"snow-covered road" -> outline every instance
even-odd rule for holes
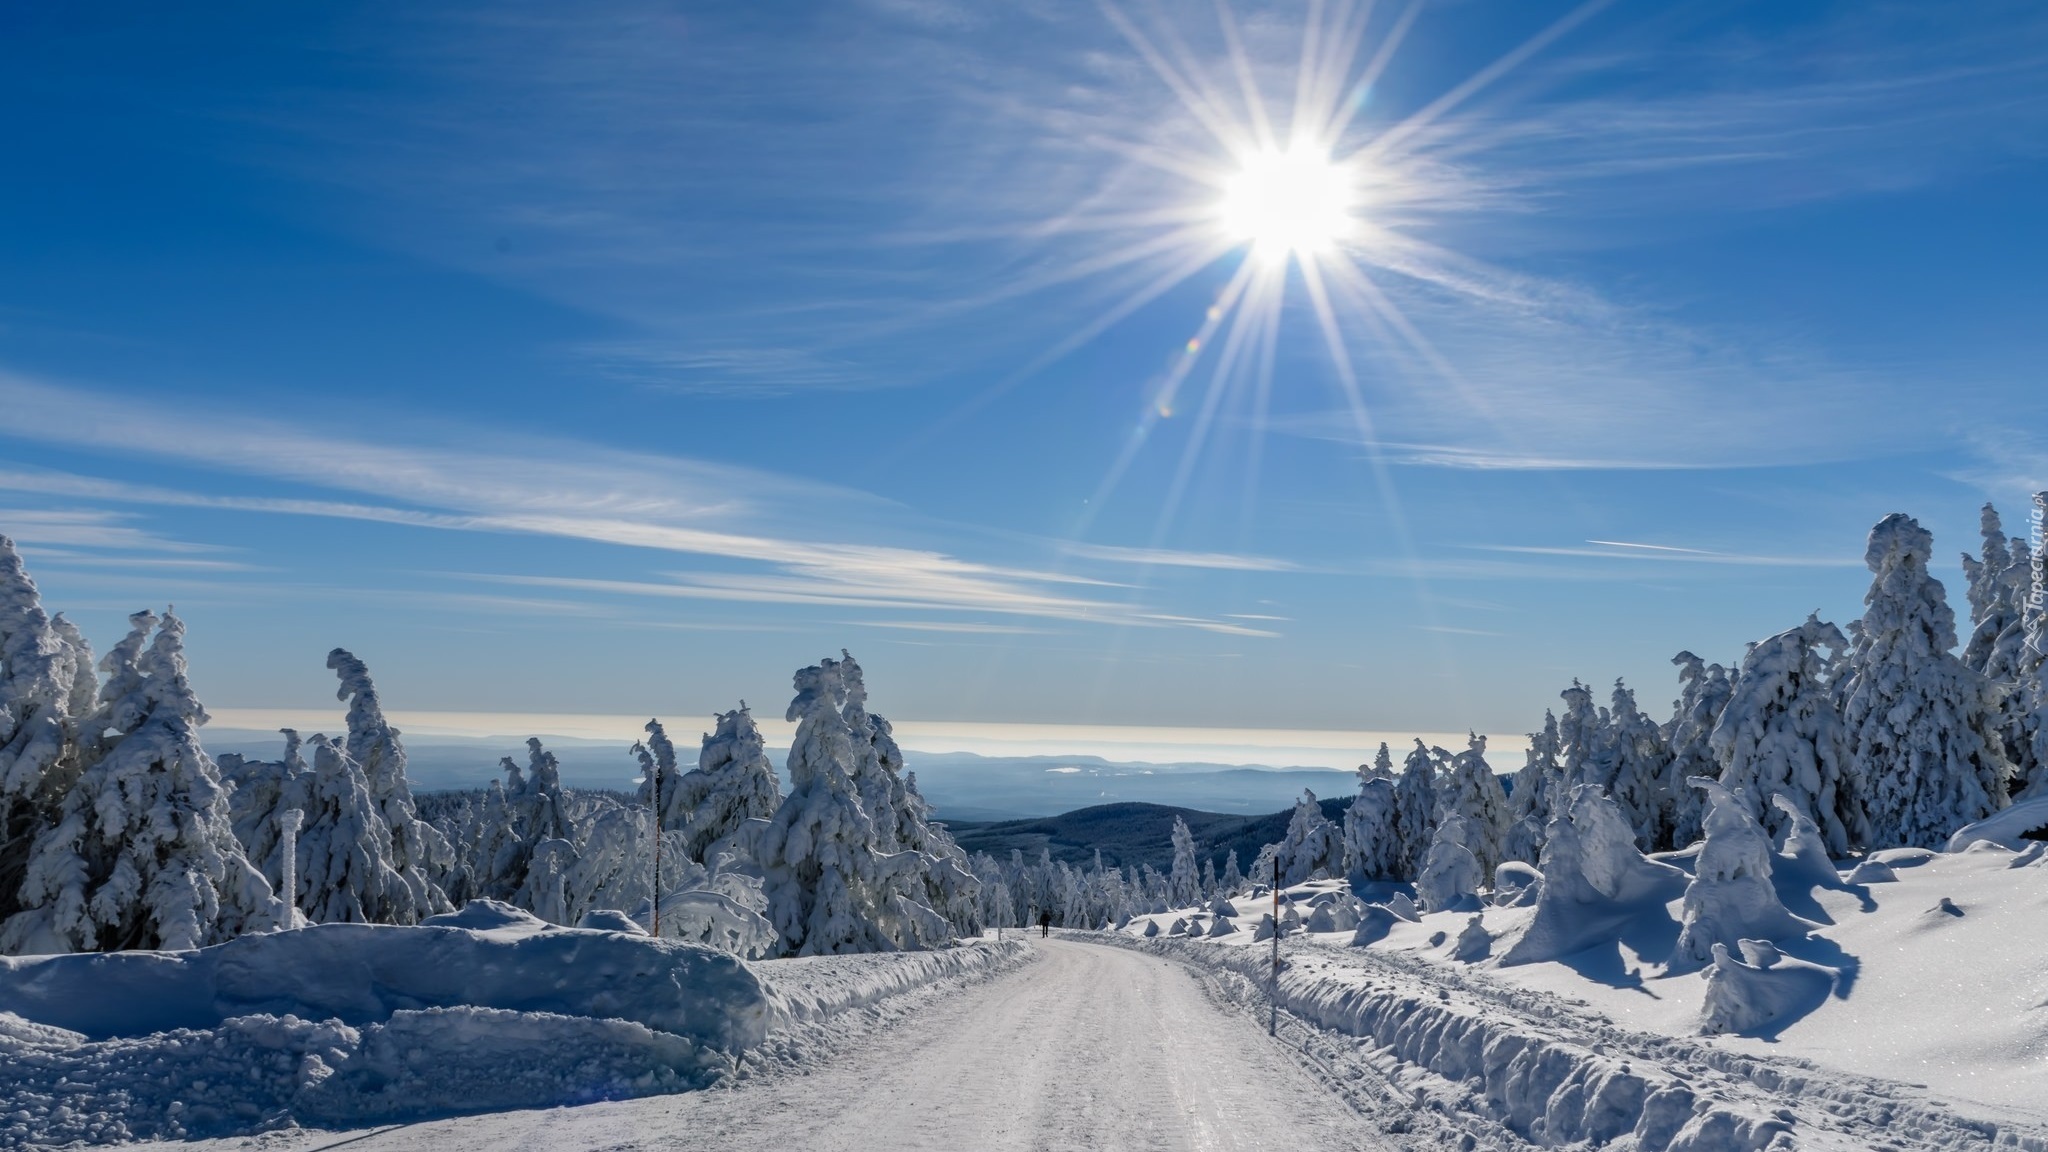
[[[830,1059],[798,1073],[778,1072],[704,1092],[546,1111],[498,1113],[355,1133],[274,1133],[246,1140],[209,1141],[215,1148],[320,1149],[345,1140],[351,1152],[671,1148],[852,1150],[1277,1149],[1304,1152],[1393,1148],[1393,1144],[1310,1075],[1252,1019],[1214,1004],[1187,967],[1140,953],[1055,939],[1041,943],[1042,959],[934,1002],[923,1012],[841,1047]]]

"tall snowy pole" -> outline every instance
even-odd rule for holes
[[[1273,911],[1271,993],[1269,999],[1269,1036],[1277,1032],[1278,981],[1280,969],[1280,957],[1279,948],[1281,928],[1280,915],[1280,864],[1277,855],[1273,858],[1272,871]]]
[[[297,880],[296,871],[297,838],[304,821],[304,811],[294,808],[282,812],[279,817],[280,849],[280,890],[283,907],[282,928],[293,928],[297,922],[295,901]]]

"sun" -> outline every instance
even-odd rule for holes
[[[1216,208],[1218,222],[1231,243],[1249,244],[1255,256],[1272,263],[1330,254],[1355,229],[1353,175],[1346,165],[1333,161],[1328,151],[1307,146],[1282,150],[1262,150],[1241,156],[1237,170],[1224,181],[1223,195]]]

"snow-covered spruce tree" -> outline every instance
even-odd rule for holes
[[[109,667],[109,686],[122,692],[118,698],[103,697],[100,711],[115,732],[101,758],[85,767],[59,805],[55,823],[40,830],[34,839],[20,894],[22,908],[0,930],[0,951],[60,950],[191,949],[280,925],[284,910],[234,837],[225,789],[196,732],[207,718],[189,683],[183,651],[184,624],[172,613],[161,620],[146,612],[131,616],[132,634],[109,658],[134,661],[133,667]]]
[[[305,824],[298,837],[296,869],[298,888],[293,895],[297,908],[313,923],[358,923],[413,924],[434,912],[418,902],[418,893],[397,868],[382,811],[370,789],[366,774],[345,749],[324,735],[315,735],[310,742],[313,752],[312,770],[304,782],[305,793],[293,803],[305,812]]]
[[[1232,848],[1227,855],[1225,868],[1220,882],[1223,894],[1235,896],[1245,888],[1245,878],[1239,868],[1238,856],[1236,850]]]
[[[1200,900],[1196,843],[1184,819],[1177,813],[1171,832],[1172,860],[1168,880],[1168,903],[1173,908],[1191,907]],[[1270,871],[1263,875],[1255,873],[1255,879],[1270,881]]]
[[[1427,912],[1450,910],[1470,905],[1484,882],[1482,862],[1467,845],[1472,823],[1454,809],[1444,813],[1416,881],[1416,890],[1422,909]]]
[[[1312,791],[1304,789],[1293,810],[1288,827],[1275,852],[1280,864],[1282,883],[1289,886],[1307,881],[1319,870],[1328,876],[1342,870],[1342,839],[1338,827],[1324,815]]]
[[[1373,764],[1358,767],[1359,791],[1346,812],[1343,828],[1345,875],[1354,882],[1395,880],[1403,865],[1403,852],[1397,823],[1398,802],[1391,770],[1391,754],[1384,741]]]
[[[674,752],[658,720],[648,721],[649,740],[633,749],[643,763],[642,803],[650,802],[653,773],[661,773],[662,827],[679,838],[683,856],[693,862],[706,863],[710,847],[735,833],[746,820],[771,816],[780,802],[779,787],[758,728],[743,701],[738,709],[716,714],[714,731],[703,736],[696,769],[685,773],[676,773]]]
[[[2030,644],[2034,559],[2028,538],[2006,537],[1996,510],[1988,503],[1982,510],[1983,559],[1963,554],[1962,561],[1969,578],[1968,591],[1973,628],[1962,653],[1963,664],[1994,682],[2000,691],[1996,721],[2003,754],[2013,766],[2015,778],[2023,784],[2035,771],[2033,714],[2040,667],[2047,644]]]
[[[418,816],[406,775],[406,755],[397,730],[388,724],[366,665],[346,649],[336,648],[329,653],[326,666],[338,674],[337,699],[348,701],[346,752],[359,766],[389,830],[392,862],[412,893],[412,906],[426,910],[421,916],[452,910],[440,880],[454,865],[453,847],[439,831]]]
[[[20,910],[18,897],[34,836],[80,769],[79,728],[92,711],[97,688],[90,650],[76,630],[60,615],[52,619],[42,607],[39,594],[10,539],[0,535],[0,924]]]
[[[1584,767],[1574,782],[1594,784],[1613,799],[1636,834],[1638,849],[1655,850],[1668,845],[1670,838],[1670,814],[1675,801],[1668,788],[1676,781],[1666,780],[1670,759],[1657,724],[1639,710],[1633,692],[1619,679],[1615,680],[1610,707],[1599,714],[1601,722]]]
[[[1771,841],[1749,811],[1747,803],[1711,779],[1696,777],[1689,782],[1709,796],[1704,843],[1696,862],[1695,875],[1684,892],[1679,954],[1701,964],[1712,961],[1715,944],[1733,948],[1741,939],[1775,940],[1805,933],[1813,926],[1793,916],[1783,905],[1771,880],[1773,853]]]
[[[951,927],[942,915],[922,903],[927,858],[913,851],[886,853],[877,850],[884,834],[864,807],[853,773],[856,761],[855,737],[840,709],[847,697],[838,661],[827,659],[797,672],[787,719],[798,723],[787,767],[790,790],[761,833],[760,850],[769,915],[784,955],[816,955],[929,947],[950,937]]]
[[[1995,507],[1987,502],[1980,511],[1981,558],[1963,552],[1961,559],[1967,580],[1966,594],[1970,609],[1971,632],[1962,657],[1966,665],[1995,679],[1999,678],[1993,667],[1993,656],[2006,629],[2021,623],[2029,575],[2030,551],[2026,539],[2007,537]]]
[[[1575,678],[1570,686],[1559,694],[1565,706],[1558,723],[1558,756],[1561,773],[1567,788],[1574,788],[1580,784],[1591,783],[1604,792],[1606,785],[1604,774],[1594,763],[1597,749],[1608,719],[1594,703],[1592,691]],[[1563,796],[1553,798],[1553,805],[1563,802]]]
[[[1503,838],[1502,859],[1532,864],[1539,858],[1555,798],[1562,796],[1565,786],[1562,766],[1559,760],[1560,735],[1555,715],[1546,710],[1544,726],[1539,732],[1531,734],[1524,767],[1515,773],[1509,799],[1509,826]]]
[[[1847,642],[1839,629],[1811,614],[1804,624],[1751,645],[1708,742],[1721,767],[1719,782],[1748,816],[1776,834],[1788,830],[1788,818],[1770,800],[1779,795],[1818,825],[1829,854],[1839,857],[1870,841],[1859,780],[1850,761],[1837,703],[1838,687],[1829,676]]]
[[[1670,844],[1672,848],[1687,846],[1702,837],[1706,793],[1682,783],[1694,777],[1718,778],[1721,769],[1709,739],[1734,690],[1726,669],[1721,664],[1708,664],[1688,650],[1674,656],[1671,662],[1680,669],[1681,695],[1674,703],[1674,714],[1662,733],[1671,760],[1667,776],[1679,782],[1670,811]]]
[[[465,875],[466,896],[470,899],[484,898],[512,902],[523,882],[530,850],[518,834],[513,810],[503,781],[493,780],[486,790],[467,837]]]
[[[1411,880],[1418,875],[1429,846],[1434,838],[1438,821],[1438,766],[1445,757],[1438,751],[1431,749],[1418,738],[1395,785],[1397,805],[1397,825],[1402,846],[1401,879]]]
[[[1450,758],[1449,769],[1440,782],[1439,806],[1445,811],[1458,813],[1467,822],[1460,841],[1479,861],[1482,878],[1490,878],[1502,860],[1502,851],[1510,824],[1506,793],[1485,758],[1486,737],[1468,732],[1468,749]]]
[[[1928,572],[1932,535],[1905,514],[1892,514],[1872,528],[1865,560],[1874,575],[1860,628],[1851,649],[1844,712],[1853,757],[1864,778],[1874,844],[1940,848],[1957,826],[1985,817],[2005,803],[2011,773],[1996,726],[1997,687],[1954,657],[1955,623],[1940,582]]]

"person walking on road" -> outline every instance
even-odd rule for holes
[[[1042,938],[1049,937],[1049,931],[1052,918],[1049,910],[1040,912],[1039,921]]]

